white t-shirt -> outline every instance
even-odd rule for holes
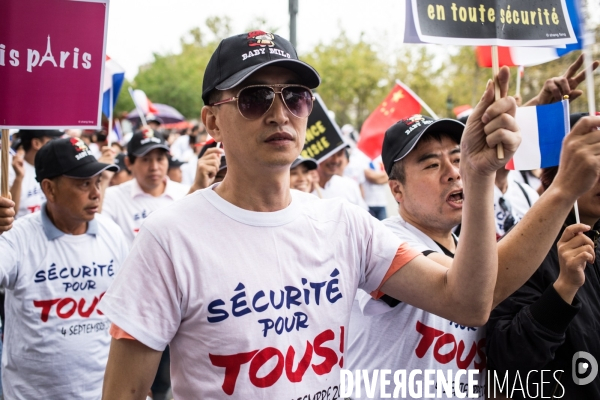
[[[323,199],[341,198],[346,200],[352,204],[356,205],[364,209],[369,209],[362,197],[358,184],[349,178],[336,175],[333,175],[325,185],[325,187],[320,187],[321,194]],[[314,190],[313,194],[319,196],[318,191]]]
[[[496,232],[498,237],[502,237],[505,233],[504,227],[504,223],[509,214],[509,213],[500,206],[500,198],[504,198],[510,205],[515,223],[521,220],[525,214],[531,207],[526,198],[521,187],[524,189],[532,206],[539,198],[539,194],[528,185],[523,183],[520,184],[516,183],[509,175],[507,191],[503,195],[499,188],[494,186],[494,209],[496,221]]]
[[[46,200],[45,196],[41,189],[39,182],[37,182],[36,177],[35,167],[24,160],[24,166],[25,174],[22,181],[20,202],[19,205],[19,209],[16,216],[18,218],[35,212],[39,210],[41,206]],[[13,185],[16,175],[9,175],[9,186]]]
[[[388,184],[378,184],[372,183],[366,180],[363,186],[364,190],[365,200],[366,204],[370,207],[385,207],[387,204],[387,199],[386,195],[388,190]],[[381,172],[385,172],[385,170],[381,156],[368,163],[367,168],[372,170]]]
[[[154,211],[182,198],[188,194],[190,187],[185,185],[172,181],[167,178],[167,182],[164,193],[161,196],[155,197],[144,192],[136,180],[134,179],[116,186],[107,188],[102,208],[102,214],[107,216],[120,226],[124,233],[130,247],[137,234],[143,221]]]
[[[353,180],[360,185],[364,184],[366,179],[364,171],[369,168],[369,164],[371,161],[369,157],[365,155],[362,151],[355,147],[351,151],[350,155],[349,162],[344,171],[344,177],[347,177]]]
[[[312,195],[293,190],[291,204],[278,212],[253,212],[239,208],[220,197],[214,190],[216,183],[156,212],[144,223],[121,272],[101,302],[100,308],[114,324],[144,344],[160,352],[170,344],[173,396],[177,399],[298,399],[329,391],[330,398],[339,393],[340,373],[345,353],[344,340],[353,301],[358,286],[369,292],[379,288],[394,259],[394,267],[404,264],[419,254],[405,246],[378,221],[362,210],[339,199],[321,200]]]
[[[195,180],[197,170],[198,160],[198,155],[192,155],[190,159],[186,163],[181,166],[182,174],[182,184],[192,186]]]
[[[532,174],[531,171],[522,171],[526,174],[527,182],[526,183],[521,171],[510,170],[509,174],[509,179],[513,179],[515,181],[520,183],[524,183],[528,184],[531,188],[537,192],[537,190],[542,184],[540,179]]]
[[[76,236],[63,234],[51,222],[44,211],[18,219],[11,230],[0,236],[0,286],[6,288],[6,321],[2,359],[2,379],[5,398],[22,400],[41,399],[81,399],[98,400],[101,395],[102,384],[111,338],[109,334],[109,320],[97,310],[98,301],[109,287],[126,256],[128,250],[121,229],[106,217],[98,215],[88,225],[88,233]]]
[[[178,160],[188,162],[194,155],[194,150],[190,147],[189,143],[190,135],[181,135],[174,141],[170,148],[170,152],[173,158]]]
[[[348,369],[354,371],[358,369],[367,370],[371,372],[375,369],[408,370],[407,374],[414,370],[438,369],[443,371],[447,377],[447,370],[453,370],[453,377],[459,369],[481,369],[481,373],[475,375],[479,386],[476,390],[480,398],[484,398],[485,388],[485,328],[481,327],[476,328],[466,327],[404,303],[399,304],[393,308],[382,301],[374,299],[363,291],[359,290],[354,303],[350,322],[348,348]],[[432,250],[443,254],[442,250],[433,240],[398,216],[386,219],[382,222],[398,237],[412,248],[419,251]],[[467,375],[454,388],[466,393]],[[436,387],[431,387],[430,392],[437,393]],[[380,390],[378,385],[375,392],[379,396]],[[364,383],[361,392],[365,396]],[[421,375],[421,384],[425,384]],[[441,398],[447,398],[445,394]]]

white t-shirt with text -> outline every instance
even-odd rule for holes
[[[482,373],[474,375],[479,384],[473,390],[479,394],[479,398],[484,398],[486,357],[485,352],[485,327],[465,327],[402,302],[393,308],[380,300],[376,300],[360,289],[354,303],[350,322],[348,348],[348,369],[354,371],[358,369],[372,371],[376,369],[407,370],[407,375],[414,370],[442,370],[446,376],[449,369],[454,377],[459,369],[480,369]],[[431,250],[443,254],[442,249],[429,237],[397,215],[382,222],[398,237],[412,248],[421,252]],[[454,383],[453,387],[466,395],[468,378],[464,376],[458,383]],[[437,393],[437,389],[432,385],[429,393]],[[393,392],[394,385],[387,388],[389,393]],[[381,387],[377,386],[375,393],[379,395]],[[419,381],[424,385],[424,378],[422,374]],[[425,398],[425,393],[423,388],[422,396],[414,398]],[[364,384],[361,393],[365,395]],[[414,387],[415,392],[418,393],[418,387]],[[352,396],[353,400],[359,398]],[[442,398],[447,398],[445,393]]]
[[[515,223],[521,220],[525,214],[539,198],[539,194],[528,185],[524,183],[517,184],[509,175],[508,182],[508,187],[506,193],[502,194],[501,190],[495,186],[494,189],[494,210],[496,221],[496,232],[498,237],[502,237],[506,233],[504,229],[505,221],[509,215],[507,211],[501,207],[500,199],[503,198],[507,201],[510,206]],[[523,189],[527,194],[527,198],[523,191]]]
[[[2,379],[5,398],[13,400],[50,399],[83,399],[100,400],[103,379],[111,338],[109,334],[109,320],[96,308],[99,301],[112,282],[126,256],[128,249],[120,228],[106,217],[98,215],[88,225],[88,233],[74,236],[62,233],[53,225],[43,211],[18,219],[11,230],[0,235],[0,286],[6,289],[6,321],[2,359]]]
[[[26,161],[23,161],[25,173],[22,181],[20,202],[16,217],[18,218],[39,211],[41,206],[46,200],[45,196],[41,189],[40,183],[36,179],[35,167]],[[9,186],[12,186],[16,177],[13,171],[13,175],[10,175]]]
[[[172,181],[167,178],[167,182],[164,193],[161,196],[155,197],[144,192],[137,181],[134,179],[116,186],[107,188],[102,208],[102,214],[110,218],[121,227],[130,247],[135,238],[144,220],[153,212],[172,203],[173,202],[182,198],[188,194],[190,187],[185,185]]]
[[[379,287],[393,260],[396,267],[401,241],[366,212],[339,199],[321,200],[312,195],[292,190],[292,202],[287,208],[276,212],[253,212],[239,208],[220,197],[214,190],[215,184],[156,212],[144,223],[120,274],[101,302],[100,308],[114,324],[144,344],[160,352],[170,345],[173,396],[177,399],[293,399],[320,396],[339,397],[340,370],[346,363],[345,338],[353,300],[358,286],[369,292]]]

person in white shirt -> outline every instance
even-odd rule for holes
[[[503,161],[497,159],[495,145],[502,143],[508,160],[521,142],[514,118],[516,106],[510,97],[494,102],[493,84],[489,84],[464,133],[465,214],[462,238],[467,247],[458,253],[450,270],[413,250],[363,210],[341,199],[322,199],[289,188],[290,167],[303,148],[308,117],[312,109],[312,91],[321,81],[314,68],[298,60],[294,47],[284,38],[261,30],[224,38],[211,58],[204,74],[202,119],[213,139],[224,144],[229,169],[223,182],[197,192],[152,214],[142,227],[124,267],[100,303],[100,309],[111,319],[113,340],[104,382],[103,399],[143,399],[167,344],[171,348],[173,394],[175,399],[222,398],[274,399],[339,397],[340,372],[346,361],[346,334],[354,295],[359,287],[377,297],[384,293],[466,325],[483,323],[488,319],[497,269],[493,208],[493,176]]]
[[[465,219],[465,198],[460,166],[465,160],[461,158],[460,140],[464,126],[455,120],[437,120],[419,116],[398,123],[387,131],[383,145],[383,158],[390,181],[389,185],[399,205],[399,216],[387,219],[383,222],[396,236],[428,257],[449,265],[464,243],[452,234],[452,228]],[[479,384],[472,388],[479,398],[485,397],[485,329],[478,325],[466,325],[436,315],[407,303],[385,296],[378,300],[359,290],[353,308],[349,331],[348,350],[348,366],[349,370],[399,369],[452,371],[454,377],[460,370],[477,369],[481,372],[475,376]],[[538,267],[552,245],[575,199],[597,182],[600,160],[591,144],[600,142],[600,132],[584,137],[591,130],[589,125],[570,133],[565,144],[561,161],[560,182],[539,199],[520,223],[498,243],[499,266],[493,301],[494,307],[520,287]],[[465,374],[459,382],[452,382],[450,391],[434,398],[464,397],[468,389],[468,379]],[[426,389],[415,386],[409,398],[424,398]],[[380,393],[378,383],[374,393]],[[600,117],[593,122],[600,125]],[[432,388],[427,392],[438,392]]]
[[[120,226],[124,233],[130,247],[142,223],[151,213],[180,199],[187,195],[190,189],[188,186],[172,181],[167,177],[169,148],[161,135],[155,135],[153,130],[146,128],[145,130],[135,133],[127,146],[128,152],[125,164],[131,172],[134,179],[119,185],[110,187],[106,191],[101,212]]]
[[[120,228],[106,217],[97,214],[100,205],[102,172],[106,170],[117,171],[117,166],[98,162],[84,143],[76,138],[56,139],[40,148],[35,159],[35,173],[47,200],[42,206],[40,212],[20,218],[8,232],[4,232],[0,237],[0,286],[6,289],[6,320],[2,366],[2,379],[5,399],[15,400],[46,399],[52,400],[73,399],[98,400],[101,395],[103,375],[108,356],[110,340],[108,319],[97,309],[98,303],[114,279],[128,252],[124,236]]]
[[[501,239],[515,224],[519,222],[532,206],[539,198],[538,193],[525,183],[520,183],[513,179],[508,170],[502,168],[497,171],[496,175],[494,195],[494,205],[496,220],[497,237]]]
[[[381,156],[379,156],[370,162],[364,172],[365,174],[365,183],[363,184],[364,198],[366,203],[369,208],[369,212],[376,218],[383,221],[387,216],[386,208],[387,200],[386,194],[388,189],[388,177],[384,168]]]
[[[316,187],[312,193],[324,199],[341,198],[368,211],[368,207],[363,198],[359,187],[357,183],[351,179],[343,176],[338,175],[342,163],[345,156],[346,149],[342,149],[332,154],[326,159],[321,161],[318,166],[317,170],[319,177],[319,191]]]
[[[51,140],[61,137],[63,133],[56,130],[20,130],[18,134],[25,152],[23,157],[17,155],[13,157],[12,166],[15,172],[14,179],[9,184],[12,198],[16,205],[17,209],[17,218],[33,213],[39,210],[45,198],[38,181],[36,180],[34,162],[36,154],[42,146]]]

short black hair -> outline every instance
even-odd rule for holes
[[[422,143],[426,143],[435,140],[441,142],[444,138],[448,138],[454,141],[455,139],[452,135],[448,134],[443,131],[435,131],[437,130],[430,131],[428,130],[413,149],[413,151],[417,149]],[[394,163],[391,173],[389,177],[390,180],[396,180],[403,184],[407,183],[406,182],[406,176],[404,162],[404,158]]]
[[[133,165],[138,157],[137,157],[132,154],[129,154],[128,152],[127,157],[132,165]],[[166,156],[169,152],[165,149],[159,149],[157,150],[162,150],[165,154]]]

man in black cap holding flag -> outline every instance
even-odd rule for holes
[[[410,248],[365,211],[341,199],[322,200],[310,194],[290,189],[290,167],[301,152],[313,99],[311,91],[321,82],[315,69],[300,61],[290,42],[269,32],[256,31],[223,39],[210,60],[204,75],[202,120],[209,134],[227,150],[228,173],[221,183],[196,192],[152,214],[144,223],[123,269],[101,302],[100,309],[111,319],[113,340],[102,393],[105,399],[144,399],[164,349],[170,345],[173,394],[176,399],[233,398],[271,399],[339,396],[340,371],[344,366],[345,340],[353,299],[358,287],[378,298],[384,293],[463,324],[482,324],[488,319],[497,271],[497,261],[493,209],[494,172],[505,162],[497,159],[495,146],[502,143],[508,160],[521,142],[514,118],[516,105],[511,97],[495,102],[491,80],[463,135],[463,169],[465,200],[462,239],[467,245],[458,251],[450,270]]]
[[[2,377],[5,397],[12,399],[63,399],[67,398],[96,399],[100,398],[104,370],[108,354],[110,339],[108,332],[110,322],[97,308],[99,301],[112,282],[128,252],[125,238],[120,228],[107,218],[97,213],[101,203],[102,171],[118,171],[117,166],[98,162],[84,143],[78,138],[56,139],[42,146],[35,156],[35,175],[47,200],[41,207],[40,212],[20,218],[11,229],[0,236],[0,286],[6,289],[6,328],[4,334],[4,355],[2,369]]]

